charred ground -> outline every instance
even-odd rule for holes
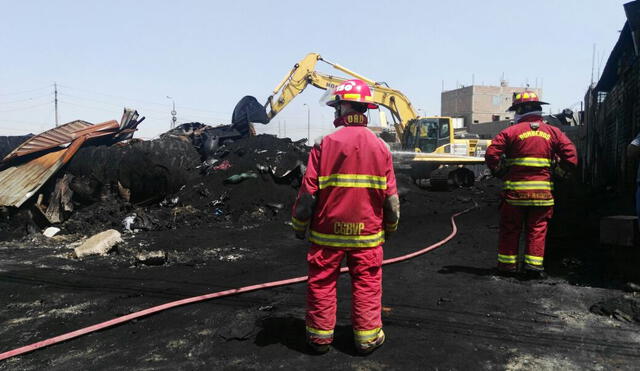
[[[408,177],[398,174],[402,198],[400,231],[384,246],[387,258],[411,252],[441,240],[451,232],[451,214],[478,205],[457,219],[458,236],[430,254],[384,268],[383,318],[388,342],[368,358],[355,355],[349,320],[349,279],[340,278],[338,326],[333,350],[322,357],[309,354],[304,343],[304,283],[187,305],[1,362],[0,369],[14,370],[86,368],[97,369],[480,369],[633,369],[640,358],[637,297],[622,291],[627,278],[609,250],[597,247],[597,220],[602,210],[595,209],[596,196],[581,191],[579,184],[561,184],[555,218],[549,235],[547,265],[552,278],[546,281],[523,281],[493,276],[498,227],[499,182],[486,178],[470,188],[433,193],[415,186]],[[0,288],[4,304],[0,309],[0,350],[4,351],[172,300],[269,281],[306,275],[306,242],[295,239],[288,224],[289,212],[307,156],[307,148],[290,140],[259,136],[231,142],[212,153],[203,153],[192,136],[177,133],[153,143],[133,143],[118,149],[88,148],[64,169],[76,178],[75,210],[61,226],[62,232],[51,239],[43,237],[27,211],[7,213],[1,225],[0,262]],[[87,235],[112,227],[123,232],[124,242],[107,255],[75,259],[71,250]],[[135,256],[148,251],[164,251],[166,259],[162,265],[143,265]],[[137,154],[133,166],[123,159],[119,165],[109,159],[125,156],[120,151]],[[133,217],[129,232],[122,223],[127,216]],[[93,169],[98,159],[104,162],[98,175]],[[149,175],[158,182],[137,181]],[[173,158],[166,156],[168,150],[181,153]],[[230,180],[229,176],[241,174],[246,176]]]

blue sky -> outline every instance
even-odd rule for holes
[[[512,86],[538,82],[553,111],[580,103],[591,80],[593,44],[597,47],[595,66],[602,69],[626,19],[622,5],[629,0],[445,1],[275,1],[3,1],[0,17],[0,135],[16,135],[46,130],[54,125],[53,82],[58,83],[60,124],[79,118],[95,123],[120,118],[123,106],[134,107],[148,119],[141,125],[138,136],[150,138],[169,129],[171,98],[175,100],[179,123],[197,121],[214,124],[228,124],[236,102],[244,95],[255,95],[262,103],[291,66],[310,52],[317,52],[327,59],[402,91],[422,113],[439,114],[442,83],[447,91],[461,84],[498,84],[503,74]],[[311,113],[312,138],[331,130],[332,111],[318,104],[322,91],[311,86],[258,132],[282,134],[286,122],[287,137],[306,137],[307,103]],[[322,72],[337,74],[328,66],[318,65]]]

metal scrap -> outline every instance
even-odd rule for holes
[[[10,206],[19,207],[36,193],[62,166],[68,162],[82,145],[101,137],[110,144],[131,138],[138,124],[142,122],[145,118],[138,119],[139,115],[135,110],[125,109],[120,124],[114,120],[94,125],[80,119],[49,130],[30,138],[7,155],[0,163],[3,169],[0,173],[0,182],[3,186],[0,190],[0,206]]]

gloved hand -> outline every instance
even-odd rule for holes
[[[569,178],[571,174],[570,172],[563,169],[559,166],[555,166],[553,170],[553,175],[555,180],[559,181],[563,181],[568,179]]]
[[[508,168],[502,165],[502,163],[499,164],[499,165],[494,168],[490,168],[491,174],[495,177],[501,179],[507,174]]]

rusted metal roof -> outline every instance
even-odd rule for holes
[[[6,156],[3,161],[33,153],[53,148],[72,142],[76,138],[72,135],[75,132],[95,126],[88,122],[80,120],[76,120],[46,131],[30,138],[15,149]]]
[[[34,195],[43,184],[64,165],[63,158],[70,148],[66,148],[60,150],[48,153],[29,162],[8,168],[0,172],[0,184],[3,184],[0,188],[0,205],[19,207],[27,200]]]
[[[18,163],[0,171],[0,205],[19,207],[30,198],[65,164],[70,160],[80,147],[90,140],[101,137],[111,137],[115,142],[131,138],[139,123],[143,121],[144,117],[138,120],[139,115],[135,110],[125,109],[120,125],[114,120],[95,125],[79,120],[74,121],[44,132],[27,140],[3,159],[4,163]],[[26,162],[19,163],[23,156],[54,149]],[[61,149],[55,150],[56,146]]]

